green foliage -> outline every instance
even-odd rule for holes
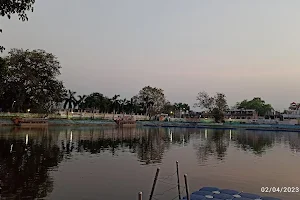
[[[273,109],[271,105],[270,104],[266,104],[264,100],[263,101],[260,97],[256,97],[249,101],[248,100],[244,100],[241,102],[236,104],[238,109],[255,109],[258,113],[259,116],[263,116],[265,115]]]
[[[195,105],[195,106],[206,109],[211,114],[212,114],[216,122],[220,122],[224,120],[224,113],[228,108],[227,102],[225,94],[219,93],[217,93],[214,97],[210,97],[207,92],[203,92],[205,91],[198,93],[197,99],[196,97],[197,102]]]
[[[78,109],[83,109],[83,104],[87,96],[85,95],[78,95],[78,100],[76,100],[76,104],[78,107]]]
[[[219,123],[222,122],[223,122],[224,118],[224,111],[223,113],[220,109],[216,108],[213,108],[212,112],[213,118],[214,116],[215,122]]]
[[[60,74],[60,63],[54,55],[43,50],[34,50],[32,51],[20,49],[13,49],[7,54],[9,55],[5,58],[6,68],[5,73],[10,75],[1,74],[2,93],[0,93],[0,106],[4,110],[26,112],[27,108],[34,112],[50,112],[54,110],[63,99],[65,95],[65,90],[62,82],[57,79]]]
[[[73,109],[77,107],[81,110],[83,109],[88,110],[98,110],[105,113],[131,113],[148,114],[152,115],[161,112],[165,103],[165,98],[162,90],[157,88],[153,88],[149,86],[147,86],[140,91],[138,95],[134,96],[129,100],[125,98],[121,99],[119,94],[114,95],[112,98],[109,98],[100,93],[95,92],[89,95],[78,96],[79,100],[75,98],[75,92],[69,91],[68,96],[65,96],[64,109],[68,108]],[[184,107],[188,108],[188,104],[183,104]]]
[[[166,102],[166,101],[163,90],[155,87],[147,86],[140,90],[138,95],[139,103],[143,106],[146,113],[148,115],[152,116],[156,114],[161,113],[163,109]]]
[[[188,104],[184,103],[174,103],[175,110],[188,111],[190,110],[190,108]]]
[[[215,107],[220,111],[222,112],[220,113],[224,113],[227,109],[228,111],[228,107],[226,98],[225,94],[219,93],[218,92],[214,98]]]
[[[4,86],[5,82],[6,78],[7,80],[8,73],[7,64],[5,59],[1,57],[0,58],[0,85],[3,86]],[[4,92],[4,87],[0,87],[0,97],[1,99],[1,95],[2,97]]]
[[[118,109],[118,108],[120,104],[120,98],[119,100],[120,95],[119,94],[115,94],[117,95],[114,95],[111,99],[113,111],[115,114],[115,110]]]
[[[68,91],[68,96],[64,98],[65,102],[63,107],[64,107],[65,110],[67,107],[67,105],[69,109],[75,108],[77,104],[77,101],[74,96],[76,93],[76,92],[69,90]]]
[[[195,107],[198,107],[203,108],[209,110],[210,113],[214,107],[215,100],[214,97],[210,97],[207,92],[203,91],[204,92],[199,92],[197,97],[196,98],[197,103],[195,103]]]
[[[26,12],[27,11],[32,11],[33,13],[33,5],[35,2],[35,0],[1,0],[0,3],[0,14],[2,17],[7,16],[9,20],[10,19],[12,14],[16,14],[19,16],[19,20],[25,21],[29,20],[28,19]],[[2,46],[0,46],[0,52],[1,52],[6,49]],[[2,29],[0,29],[0,34],[2,31]]]
[[[167,101],[164,106],[162,110],[162,113],[168,114],[172,114],[170,113],[175,111],[175,109],[174,105],[173,105],[168,101]]]
[[[143,109],[142,105],[138,103],[138,99],[136,95],[129,100],[125,99],[119,99],[120,95],[116,94],[111,98],[109,98],[100,93],[96,92],[93,93],[89,95],[78,95],[78,99],[75,98],[75,96],[76,92],[71,92],[73,91],[69,90],[67,95],[65,95],[63,108],[65,109],[69,109],[69,110],[78,108],[80,110],[89,110],[94,112],[95,110],[99,110],[100,112],[107,113],[117,113],[115,112],[122,113],[144,113],[140,111],[144,110]]]

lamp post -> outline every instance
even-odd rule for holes
[[[16,102],[17,101],[13,101],[11,109],[12,109],[13,112],[13,107]]]

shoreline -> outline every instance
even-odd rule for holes
[[[300,125],[288,125],[268,124],[226,124],[206,123],[186,122],[176,122],[178,123],[170,122],[152,122],[148,121],[150,122],[142,122],[143,126],[148,127],[155,127],[176,128],[182,128],[207,129],[212,129],[233,130],[238,130],[236,129],[243,130],[264,131],[274,131],[295,132],[300,132]]]
[[[173,122],[151,121],[137,121],[136,125],[140,127],[167,128],[180,128],[209,129],[235,130],[239,129],[241,130],[264,131],[274,131],[295,132],[300,132],[300,125],[296,125],[270,124],[226,124],[209,123],[191,122]],[[83,126],[81,127],[88,126],[111,127],[118,127],[114,121],[110,120],[81,120],[75,119],[77,120],[67,119],[48,119],[48,127],[59,126]],[[11,120],[9,119],[0,118],[0,126],[4,127],[15,126]]]

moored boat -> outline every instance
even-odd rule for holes
[[[15,125],[23,127],[34,127],[39,126],[37,127],[42,126],[48,126],[48,119],[44,118],[13,118],[12,120],[14,124]]]
[[[115,123],[120,127],[135,127],[136,125],[136,121],[133,116],[126,116],[122,117],[118,117],[117,119],[114,119]]]

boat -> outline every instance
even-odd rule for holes
[[[46,118],[20,118],[16,117],[18,118],[13,118],[12,120],[14,124],[14,125],[24,127],[33,127],[48,126],[48,119]]]
[[[121,117],[119,115],[117,119],[114,119],[115,123],[120,127],[135,127],[136,125],[136,121],[133,116],[125,116]]]

